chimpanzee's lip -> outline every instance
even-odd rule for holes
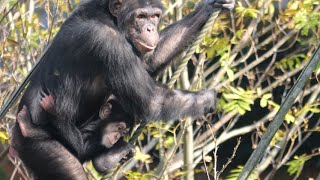
[[[150,51],[155,49],[157,47],[155,46],[150,46],[140,41],[137,42],[147,50]]]
[[[107,139],[109,142],[110,147],[114,146],[113,145],[112,142],[107,135]]]

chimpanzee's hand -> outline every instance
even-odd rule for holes
[[[93,158],[92,163],[96,170],[101,173],[105,173],[109,170],[113,168],[120,162],[120,163],[129,158],[128,157],[130,154],[131,156],[134,151],[134,145],[133,145],[130,143],[120,142],[122,143],[117,143],[117,146],[112,147],[108,152],[104,153]]]
[[[126,148],[126,155],[124,155],[120,162],[122,164],[124,163],[133,157],[134,157],[134,156],[136,152],[134,145],[133,145],[130,143],[127,144],[125,150]]]
[[[216,109],[217,103],[217,92],[215,90],[211,89],[212,90],[205,90],[206,94],[206,96],[205,96],[208,102],[209,102],[209,106],[207,106],[207,108],[203,111],[206,113],[211,113],[215,112],[217,108]]]
[[[234,8],[235,4],[235,0],[206,0],[205,2],[210,5],[214,8],[225,8],[231,10]]]

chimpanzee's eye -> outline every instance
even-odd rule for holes
[[[159,19],[160,18],[160,14],[153,14],[152,16],[151,14],[151,19]]]
[[[143,19],[146,18],[146,15],[142,14],[140,14],[136,17],[139,19]]]
[[[122,5],[121,3],[115,3],[114,7],[118,9],[120,9]]]
[[[118,126],[118,131],[122,131],[120,130],[124,129],[120,126]]]

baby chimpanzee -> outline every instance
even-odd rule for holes
[[[105,101],[104,105],[99,109],[99,118],[96,120],[82,126],[79,130],[81,133],[84,145],[81,153],[83,157],[76,157],[82,162],[92,159],[93,165],[98,172],[105,173],[109,169],[113,167],[120,161],[126,158],[128,154],[132,155],[133,151],[132,145],[130,148],[124,148],[126,142],[123,141],[122,137],[128,134],[129,130],[128,129],[134,125],[131,124],[133,121],[131,117],[123,111],[121,105],[116,100],[110,99]],[[25,105],[22,110],[18,113],[17,118],[23,137],[43,140],[46,139],[51,139],[51,135],[46,131],[39,127],[32,124],[31,122],[30,115]],[[42,99],[40,103],[43,108],[52,115],[55,115],[54,108],[54,98],[50,95],[45,95]],[[123,113],[118,113],[119,109]]]
[[[115,100],[113,96],[108,99],[106,99],[104,103],[100,108],[99,113],[99,117],[97,120],[84,125],[85,126],[80,127],[84,140],[87,141],[91,138],[97,138],[94,134],[98,130],[99,136],[97,137],[101,137],[100,141],[102,145],[108,148],[112,147],[120,138],[127,134],[128,134],[129,124],[132,126],[133,119],[126,113],[122,109],[121,105]],[[53,96],[49,95],[45,95],[41,100],[40,104],[42,108],[43,108],[52,115],[55,115],[54,100]],[[120,109],[122,113],[118,113]],[[112,108],[112,113],[110,112]]]

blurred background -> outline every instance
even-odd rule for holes
[[[154,179],[158,177],[165,179],[236,179],[267,128],[291,87],[319,44],[320,38],[320,0],[237,0],[235,10],[222,12],[199,45],[173,88],[195,90],[215,88],[219,93],[218,111],[198,119],[187,119],[165,123],[161,122],[149,124],[140,137],[136,148],[137,152],[134,158],[117,169],[116,177],[126,179]],[[15,89],[24,79],[43,51],[48,45],[79,0],[0,0],[0,101],[1,109]],[[320,63],[286,116],[283,124],[277,132],[262,159],[249,179],[316,179],[320,171],[320,74]],[[28,173],[19,160],[14,160],[8,156],[8,134],[10,126],[15,122],[16,106],[15,104],[0,122],[0,179],[29,179]],[[165,8],[161,29],[190,13],[201,0],[162,0]],[[157,79],[159,83],[167,84],[181,62],[181,58],[177,58]],[[89,162],[84,165],[90,179],[99,179],[103,178],[92,167]]]

